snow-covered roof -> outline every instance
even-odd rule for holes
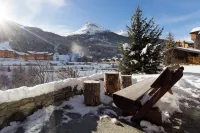
[[[195,27],[197,28],[193,28],[190,33],[197,32],[199,32],[200,31],[200,27]]]
[[[93,58],[93,56],[87,56],[87,58]]]
[[[32,53],[32,54],[37,52],[35,51],[27,51],[28,53]]]
[[[191,40],[188,41],[184,41],[187,43],[191,43],[190,44],[195,42]]]
[[[48,52],[41,52],[31,51],[27,51],[28,53],[33,54],[48,54]]]
[[[196,53],[200,54],[200,50],[198,49],[191,48],[177,47],[173,48],[179,50],[180,50],[188,52]]]
[[[19,52],[16,51],[14,52],[20,55],[29,55],[27,53]]]
[[[0,50],[3,50],[14,51],[10,46],[9,43],[9,41],[4,42],[0,43]]]
[[[48,53],[48,55],[53,55],[53,53]]]
[[[90,22],[87,22],[82,28],[69,34],[70,35],[83,34],[87,34],[92,35],[96,33],[108,31],[109,30],[104,29],[104,28]]]

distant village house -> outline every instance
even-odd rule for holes
[[[194,41],[181,41],[183,42],[179,41],[177,43],[176,41],[176,46],[179,47],[190,48],[194,48]]]
[[[170,60],[170,61],[173,65],[173,63],[178,63],[195,64],[200,64],[200,27],[199,27],[192,29],[190,33],[191,37],[191,41],[182,41],[182,42],[180,41],[176,42],[176,47],[169,49],[169,51],[172,51],[172,56]]]
[[[176,63],[181,64],[181,63],[188,64],[200,64],[200,51],[199,49],[189,48],[180,47],[176,47],[169,49],[173,51],[173,56],[171,60],[172,65],[173,63],[178,64]]]
[[[28,53],[27,58],[29,60],[53,60],[53,53],[43,52],[30,51],[26,52]]]
[[[190,33],[191,37],[191,40],[195,41],[194,42],[194,48],[200,49],[200,27],[195,27],[197,28],[192,29]]]

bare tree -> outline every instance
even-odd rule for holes
[[[165,40],[164,53],[164,64],[167,64],[165,65],[169,64],[173,63],[171,62],[174,55],[173,53],[174,53],[173,49],[175,46],[175,42],[173,34],[169,32],[169,33],[166,38]]]
[[[13,69],[12,74],[12,87],[14,88],[24,86],[34,86],[34,85],[46,83],[54,80],[54,78],[53,73],[49,71],[50,69],[49,61],[42,61],[36,60],[35,63],[30,63],[26,70],[21,64]]]
[[[43,61],[37,60],[35,60],[36,64],[34,67],[36,68],[34,69],[37,69],[36,77],[38,78],[39,82],[39,84],[46,83],[54,80],[53,72],[51,71],[52,69],[52,67],[50,67],[50,62],[47,60]]]
[[[26,75],[27,79],[27,84],[26,82],[27,86],[33,86],[39,84],[40,84],[40,82],[37,76],[39,73],[39,69],[33,66],[33,65],[29,65],[31,66],[28,66],[28,69],[26,74],[27,76]]]
[[[79,72],[77,69],[69,68],[70,67],[66,68],[61,68],[57,73],[58,80],[59,79],[63,79],[72,78],[76,78],[80,77]]]
[[[0,68],[0,89],[8,89],[10,86],[10,80],[6,72],[7,72],[6,69],[7,68],[1,65]]]
[[[14,68],[13,67],[12,74],[12,87],[14,88],[24,86],[26,86],[26,83],[27,79],[25,67],[23,67],[20,63],[20,65]]]

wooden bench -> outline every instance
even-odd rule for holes
[[[179,66],[174,66],[176,67],[168,67],[162,72],[158,78],[149,78],[128,87],[113,94],[113,100],[116,106],[122,110],[122,111],[127,113],[133,115],[132,119],[130,120],[135,121],[139,121],[144,118],[147,113],[151,110],[153,106],[166,92],[170,91],[174,84],[179,80],[180,80],[183,75],[183,72],[184,68]],[[147,95],[151,98],[142,105],[141,103],[141,99],[142,99],[144,95]],[[156,122],[157,125],[160,122]]]

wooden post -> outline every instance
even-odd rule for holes
[[[104,82],[105,94],[111,95],[115,92],[120,90],[120,86],[119,73],[117,72],[108,72],[110,73],[105,73],[104,78]]]
[[[121,75],[121,79],[122,89],[123,89],[127,87],[132,85],[132,80],[131,75]]]
[[[100,83],[99,81],[89,80],[88,81],[84,81],[84,94],[83,92],[84,96],[84,104],[88,106],[96,106],[100,104],[101,103],[100,100]]]

